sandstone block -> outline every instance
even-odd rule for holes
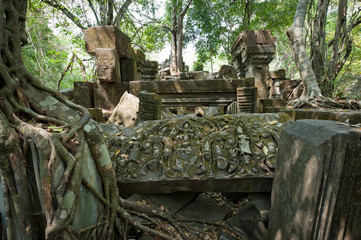
[[[271,71],[270,74],[271,78],[281,79],[285,79],[286,77],[286,73],[285,69],[280,69],[276,71]]]
[[[103,116],[102,109],[100,108],[88,108],[88,110],[92,118],[93,119],[98,122],[102,122],[103,120]]]
[[[137,79],[137,65],[136,61],[132,58],[122,58],[121,60],[120,58],[121,65],[121,69],[122,81],[124,82],[128,82],[133,81]]]
[[[97,76],[99,81],[112,82],[120,82],[121,80],[120,66],[119,59],[118,55],[115,49],[109,48],[98,48],[94,50],[97,58]]]
[[[133,51],[131,47],[131,41],[129,37],[116,27],[112,26],[99,26],[93,27],[84,30],[84,37],[86,49],[89,54],[96,55],[95,49],[100,48],[111,48],[116,50],[120,58],[128,58],[133,57]]]
[[[108,121],[108,122],[113,123],[119,126],[130,127],[134,127],[136,124],[138,120],[139,100],[139,98],[127,92],[125,92],[121,98],[118,104],[113,111],[113,112]]]
[[[159,120],[161,119],[162,107],[162,102],[161,98],[158,94],[154,93],[149,93],[145,91],[141,91],[140,93],[139,91],[139,116],[142,121],[151,120]]]
[[[361,153],[361,131],[345,126],[333,121],[305,120],[300,120],[284,128],[278,144],[279,148],[276,165],[276,169],[272,191],[272,203],[268,233],[268,239],[276,240],[287,239],[361,239],[361,163],[360,159]]]
[[[94,84],[94,107],[96,107],[106,109],[112,109],[118,104],[121,97],[124,93],[126,91],[130,92],[129,91],[129,83],[124,82],[116,83],[103,82],[99,82]]]
[[[75,103],[83,106],[88,108],[92,108],[94,104],[93,99],[93,83],[91,82],[74,82],[74,94],[73,92],[74,101]]]

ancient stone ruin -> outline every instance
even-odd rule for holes
[[[268,98],[269,96],[268,86],[269,88],[268,79],[270,75],[268,65],[273,59],[275,52],[275,38],[271,35],[270,31],[263,30],[261,31],[242,31],[233,44],[231,49],[234,65],[240,77],[255,77],[255,86],[257,89],[257,93],[259,98]],[[260,102],[258,108],[261,108]]]
[[[132,194],[171,193],[186,195],[197,192],[252,192],[254,198],[241,209],[236,220],[228,220],[244,230],[251,239],[361,239],[360,225],[361,187],[360,163],[361,135],[361,114],[356,112],[339,112],[299,110],[285,108],[286,91],[296,80],[287,79],[284,70],[270,72],[268,65],[272,60],[275,53],[275,38],[266,30],[241,32],[232,47],[233,66],[222,66],[218,73],[210,74],[203,72],[183,72],[176,76],[169,76],[166,69],[161,70],[158,76],[158,63],[146,60],[143,53],[132,49],[129,38],[115,27],[95,27],[85,31],[87,50],[97,58],[97,72],[99,83],[79,82],[74,85],[74,101],[88,108],[101,123],[103,119],[101,109],[114,110],[125,91],[139,98],[139,124],[129,127],[106,123],[101,125],[117,172],[118,186],[121,192]],[[221,116],[201,117],[190,115],[166,120],[165,109],[215,107],[220,109]],[[204,195],[188,205],[205,204]],[[345,121],[348,123],[315,120],[295,121],[300,119],[315,119]],[[269,197],[272,193],[272,210]],[[124,116],[127,111],[121,110]]]

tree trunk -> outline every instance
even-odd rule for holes
[[[7,211],[7,237],[17,239],[53,239],[82,238],[89,236],[96,229],[99,237],[112,237],[115,224],[115,214],[119,208],[119,197],[115,174],[105,142],[99,131],[96,123],[91,120],[88,111],[84,108],[66,100],[58,93],[41,85],[39,81],[26,70],[22,62],[21,45],[25,43],[25,25],[27,0],[0,0],[0,133],[0,167]],[[81,214],[89,213],[88,209],[96,209],[90,219],[81,218]],[[82,170],[84,164],[94,166],[93,171],[85,174]],[[107,222],[83,232],[82,230],[101,221]],[[91,179],[97,179],[102,184],[98,186]],[[83,210],[77,208],[82,203]],[[89,178],[90,173],[93,177]]]
[[[330,95],[333,93],[334,87],[333,81],[337,76],[339,72],[342,68],[339,68],[338,63],[339,65],[342,52],[340,49],[340,45],[345,42],[342,38],[342,33],[345,33],[346,29],[347,9],[347,0],[340,0],[339,3],[337,20],[335,30],[334,37],[332,41],[332,51],[327,73],[327,77],[321,82],[322,89]]]
[[[177,41],[177,72],[182,72],[183,70],[183,18],[179,17],[179,18],[177,22],[177,30],[178,30],[176,35]]]
[[[308,4],[308,0],[299,0],[298,2],[296,11],[292,26],[287,30],[287,34],[290,40],[291,47],[294,57],[295,62],[299,70],[300,75],[302,80],[305,87],[302,95],[300,100],[306,100],[317,97],[322,96],[314,71],[312,70],[311,63],[307,55],[303,34],[303,31],[305,20]]]
[[[27,71],[22,62],[21,45],[25,43],[25,25],[27,0],[0,0],[0,174],[1,180],[0,191],[4,196],[0,201],[5,204],[5,211],[0,213],[6,217],[6,236],[0,236],[3,239],[102,239],[127,239],[127,227],[128,223],[137,229],[162,239],[175,239],[167,233],[155,230],[141,224],[133,216],[141,216],[148,220],[153,216],[164,219],[171,224],[182,239],[188,239],[183,231],[168,212],[154,209],[124,200],[119,195],[116,176],[105,141],[97,123],[91,120],[88,110],[67,100],[57,92],[41,85],[39,81]]]
[[[327,12],[329,5],[330,0],[320,0],[318,3],[316,14],[315,18],[314,18],[310,45],[311,43],[311,54],[310,58],[312,59],[312,67],[320,84],[325,74],[326,49],[327,50],[326,42],[325,37],[326,39],[326,33],[325,29],[327,16]]]
[[[172,75],[177,75],[184,70],[183,67],[183,23],[184,17],[189,8],[189,7],[193,0],[189,0],[183,10],[183,0],[174,0],[171,11],[172,25],[170,29],[171,35],[171,55],[170,70]]]

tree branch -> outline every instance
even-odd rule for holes
[[[64,6],[60,3],[59,3],[55,0],[43,0],[41,1],[45,3],[48,5],[57,9],[61,11],[75,24],[80,28],[82,29],[86,29],[86,28],[81,22],[79,18],[77,17]]]
[[[93,4],[92,0],[88,0],[89,5],[96,19],[98,25],[100,25],[100,22],[97,14]]]
[[[191,4],[193,0],[189,0],[186,6],[183,11],[182,11],[180,15],[181,19],[183,19]]]
[[[122,18],[124,14],[127,10],[129,6],[132,2],[134,0],[126,0],[126,1],[119,10],[116,15],[115,19],[113,23],[113,25],[118,26],[120,21]]]

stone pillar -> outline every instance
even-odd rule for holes
[[[257,112],[257,88],[253,87],[240,87],[238,88],[237,89],[237,101],[240,114],[241,113],[253,113]]]
[[[268,229],[268,239],[272,240],[305,239],[338,239],[342,240],[361,239],[361,147],[361,131],[356,128],[346,126],[334,121],[306,120],[299,120],[283,128],[278,144],[278,150],[272,192],[272,204]]]
[[[138,95],[139,95],[139,116],[141,120],[141,121],[152,120],[160,120],[161,118],[162,106],[162,102],[161,98],[158,94],[154,93],[149,93],[145,91],[141,91]]]
[[[269,94],[268,87],[268,79],[270,74],[268,65],[273,59],[275,52],[275,37],[272,36],[269,30],[263,30],[259,31],[242,31],[233,44],[231,50],[233,61],[234,66],[238,72],[239,77],[255,77],[255,85],[257,88],[257,94],[259,98],[268,98]],[[260,111],[262,106],[258,100],[258,111]]]
[[[278,69],[280,70],[270,72],[270,78],[271,80],[270,85],[270,89],[269,98],[279,98],[281,97],[280,86],[281,82],[285,80],[286,80],[286,73],[285,69]]]

